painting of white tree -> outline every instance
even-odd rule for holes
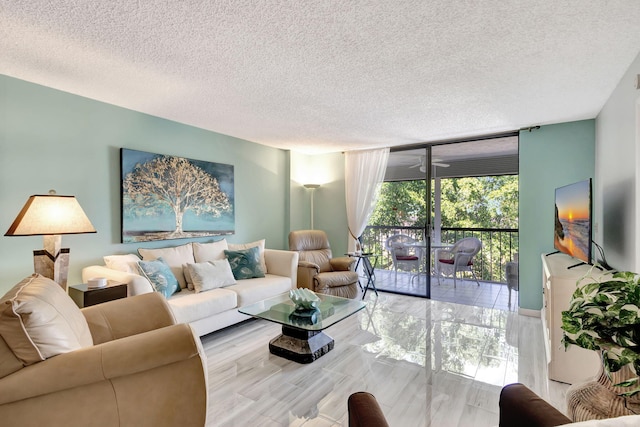
[[[180,157],[156,154],[122,148],[121,154],[122,228],[122,242],[125,243],[218,235],[233,234],[235,229],[233,166],[224,164],[188,159]]]

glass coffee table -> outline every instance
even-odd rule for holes
[[[244,314],[274,322],[282,325],[282,334],[270,341],[269,348],[271,353],[300,363],[311,363],[334,348],[334,340],[322,331],[365,308],[365,302],[322,294],[316,294],[320,299],[319,308],[314,311],[298,311],[289,297],[289,293],[285,293],[278,296],[267,299],[248,306],[239,308],[239,312]]]

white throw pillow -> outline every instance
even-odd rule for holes
[[[187,269],[192,280],[195,292],[197,293],[225,286],[236,284],[229,262],[225,259],[223,260],[216,260],[203,263],[199,263],[187,264]]]
[[[125,255],[116,255],[104,256],[103,259],[107,268],[132,274],[138,274],[138,262],[140,259],[137,255],[133,254],[127,254]]]
[[[16,285],[0,299],[0,334],[17,358],[21,360],[25,366],[36,363],[57,355],[93,345],[93,340],[86,319],[73,301],[61,287],[54,281],[38,274],[26,278]]]
[[[232,251],[236,251],[246,249],[253,247],[258,247],[259,249],[260,264],[264,273],[267,273],[267,270],[264,253],[265,249],[265,239],[245,244],[238,244],[228,243],[228,250]]]
[[[190,272],[188,268],[188,264],[183,264],[183,271],[187,285],[188,290],[189,290],[193,291],[194,289],[193,281]]]
[[[221,240],[208,243],[200,243],[196,242],[192,243],[195,263],[203,263],[209,261],[220,260],[225,259],[225,255],[224,251],[228,249],[228,245],[226,239]]]
[[[171,269],[178,282],[183,289],[187,287],[187,283],[183,271],[183,265],[189,263],[195,263],[193,252],[192,244],[190,243],[181,246],[155,249],[149,249],[139,248],[138,251],[144,261],[149,261],[157,259],[161,257]]]

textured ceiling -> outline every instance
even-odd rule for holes
[[[640,50],[640,9],[636,0],[599,1],[591,0],[511,0],[310,0],[300,1],[244,0],[204,1],[61,0],[53,2],[26,0],[0,0],[0,73],[116,105],[271,146],[312,153],[401,145],[500,132],[528,126],[594,118]]]

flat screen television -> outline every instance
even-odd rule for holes
[[[591,178],[575,183],[555,189],[555,215],[554,246],[556,250],[567,254],[587,264],[591,264],[592,256],[591,250],[592,234],[592,191]]]

